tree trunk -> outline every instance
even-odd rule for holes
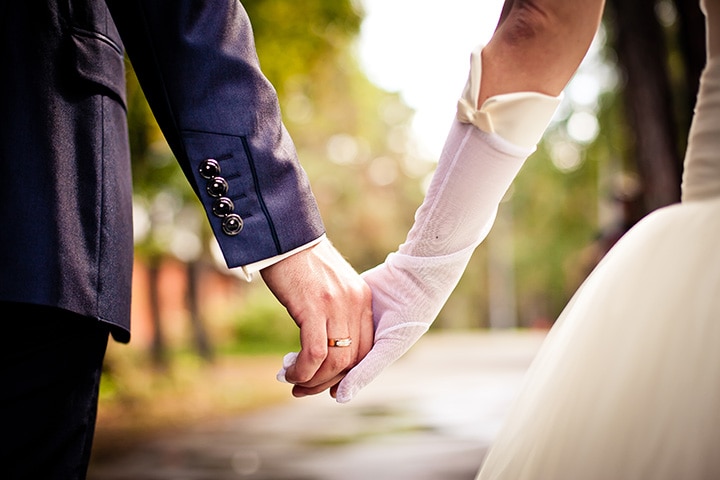
[[[667,53],[663,30],[656,18],[654,0],[609,0],[608,5],[615,30],[614,44],[619,67],[625,78],[624,92],[627,118],[638,171],[642,184],[645,208],[648,212],[678,201],[680,197],[681,161],[677,138],[676,122],[672,104],[672,93],[666,65]]]
[[[200,308],[198,289],[199,263],[195,261],[188,261],[186,264],[188,288],[187,289],[187,302],[195,347],[200,357],[204,360],[209,362],[213,360],[213,352],[210,343],[208,334],[202,319]]]
[[[167,350],[162,326],[159,289],[159,276],[161,260],[157,257],[153,257],[148,260],[148,273],[149,303],[151,320],[153,328],[153,334],[151,348],[152,359],[156,368],[165,369],[168,367]]]

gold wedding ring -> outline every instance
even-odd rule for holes
[[[351,345],[353,340],[349,337],[345,338],[329,338],[328,341],[328,346],[331,347],[347,347]]]

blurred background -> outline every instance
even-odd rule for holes
[[[678,201],[685,141],[704,58],[704,22],[696,0],[609,0],[603,25],[580,69],[565,92],[564,100],[536,153],[530,157],[502,203],[492,232],[477,250],[458,287],[435,322],[431,333],[547,330],[584,278],[609,248],[637,220],[654,209]],[[285,121],[309,177],[326,224],[328,236],[359,272],[378,264],[404,240],[433,171],[467,76],[470,50],[490,38],[502,6],[502,0],[304,0],[244,0],[253,25],[261,67],[277,89]],[[134,182],[136,253],[133,298],[133,338],[130,345],[110,344],[101,394],[95,465],[157,432],[290,401],[289,388],[273,380],[284,353],[298,348],[297,328],[259,278],[247,283],[223,265],[201,210],[155,122],[128,63],[128,99]]]

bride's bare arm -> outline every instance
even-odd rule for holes
[[[482,52],[483,69],[478,108],[490,96],[521,91],[531,91],[557,96],[564,89],[584,57],[600,23],[604,6],[604,0],[506,0],[495,33]]]

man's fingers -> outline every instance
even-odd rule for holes
[[[329,380],[325,382],[315,386],[310,387],[298,385],[295,385],[292,390],[292,394],[296,397],[301,397],[319,394],[330,388],[336,388],[339,383],[345,376],[345,371],[335,376]]]
[[[311,388],[315,388],[321,385],[332,385],[333,380],[343,376],[346,371],[357,363],[357,350],[350,347],[328,347],[325,359],[312,377],[303,381],[294,381],[297,377],[292,376],[288,379],[290,382],[302,387]],[[339,379],[334,382],[337,383]]]
[[[323,319],[318,320],[306,320],[301,323],[300,333],[301,349],[296,358],[295,363],[286,369],[286,380],[291,383],[300,384],[304,383],[312,379],[318,372],[327,358],[328,350],[326,328],[326,321]]]

